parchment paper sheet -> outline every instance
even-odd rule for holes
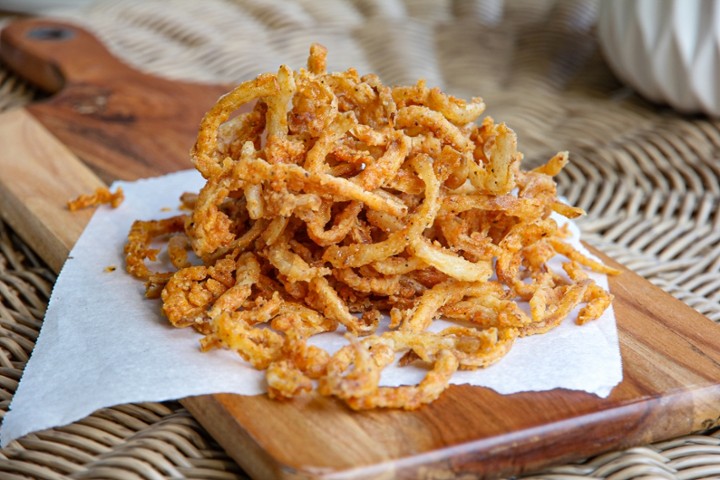
[[[72,251],[56,282],[39,338],[0,430],[0,444],[3,448],[12,440],[31,432],[71,423],[101,408],[126,403],[178,399],[194,395],[226,392],[250,395],[265,392],[263,373],[256,371],[230,351],[199,352],[199,334],[189,329],[174,329],[160,313],[159,302],[144,299],[144,284],[125,273],[123,249],[129,228],[135,219],[154,219],[177,214],[180,194],[186,191],[198,191],[204,181],[194,169],[160,177],[132,182],[116,182],[124,189],[126,199],[118,209],[100,207]],[[610,308],[599,320],[582,326],[574,325],[574,315],[548,334],[519,339],[508,355],[489,369],[457,372],[452,382],[485,386],[504,394],[560,388],[580,390],[604,397],[623,379],[615,317]],[[397,368],[383,373],[383,385],[415,384],[425,372],[412,368]],[[347,342],[339,333],[321,335],[317,340],[332,350]],[[606,289],[608,280],[601,275],[592,275]],[[444,328],[443,322],[435,322],[433,329]]]

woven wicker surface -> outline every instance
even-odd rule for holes
[[[387,83],[409,83],[419,77],[463,97],[482,95],[489,106],[488,113],[516,129],[529,167],[561,149],[570,150],[572,163],[559,178],[560,192],[589,213],[580,223],[587,240],[713,320],[720,322],[720,121],[682,115],[644,101],[617,82],[604,63],[594,38],[595,2],[433,1],[294,1],[272,2],[175,1],[100,2],[81,11],[58,12],[95,32],[114,53],[140,69],[163,76],[206,82],[234,83],[277,68],[278,63],[302,66],[310,41],[321,41],[330,47],[330,69],[356,65],[361,72],[376,71]],[[26,436],[0,452],[0,478],[246,478],[241,471],[178,403],[145,403],[105,409],[71,425]],[[36,338],[55,276],[7,227],[0,223],[0,412],[6,411]],[[527,478],[566,479],[607,478],[720,478],[720,430],[716,429],[555,467]],[[0,66],[0,111],[32,101],[36,93]]]

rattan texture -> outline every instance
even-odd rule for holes
[[[330,47],[329,69],[339,70],[354,65],[362,72],[377,72],[386,83],[412,83],[420,77],[460,97],[483,96],[494,119],[507,122],[518,134],[528,168],[548,158],[558,150],[570,150],[572,162],[558,178],[561,193],[589,214],[579,222],[586,240],[716,322],[720,320],[720,123],[707,117],[681,115],[665,107],[648,103],[618,82],[606,66],[595,40],[596,1],[429,0],[279,1],[129,1],[99,2],[83,9],[52,12],[89,28],[118,56],[142,71],[177,79],[232,84],[275,69],[279,63],[303,66],[309,44],[316,40]],[[248,478],[179,404],[171,402],[125,405],[101,410],[74,424],[29,435],[0,450],[0,479],[135,478]],[[0,414],[6,411],[39,331],[55,276],[13,232],[0,222]],[[526,476],[535,479],[720,479],[720,432],[717,428],[663,442],[611,453]],[[39,94],[0,65],[0,111],[32,102]],[[0,25],[13,19],[7,15],[0,17]]]

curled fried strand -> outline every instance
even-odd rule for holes
[[[68,210],[73,211],[96,206],[103,204],[108,204],[113,208],[117,208],[124,201],[124,193],[121,187],[117,187],[115,192],[111,192],[107,187],[98,187],[93,194],[81,194],[76,198],[67,202],[67,206]]]

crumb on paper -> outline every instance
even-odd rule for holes
[[[113,265],[109,265],[104,268],[104,271],[108,273],[113,272],[117,270],[117,266]]]

